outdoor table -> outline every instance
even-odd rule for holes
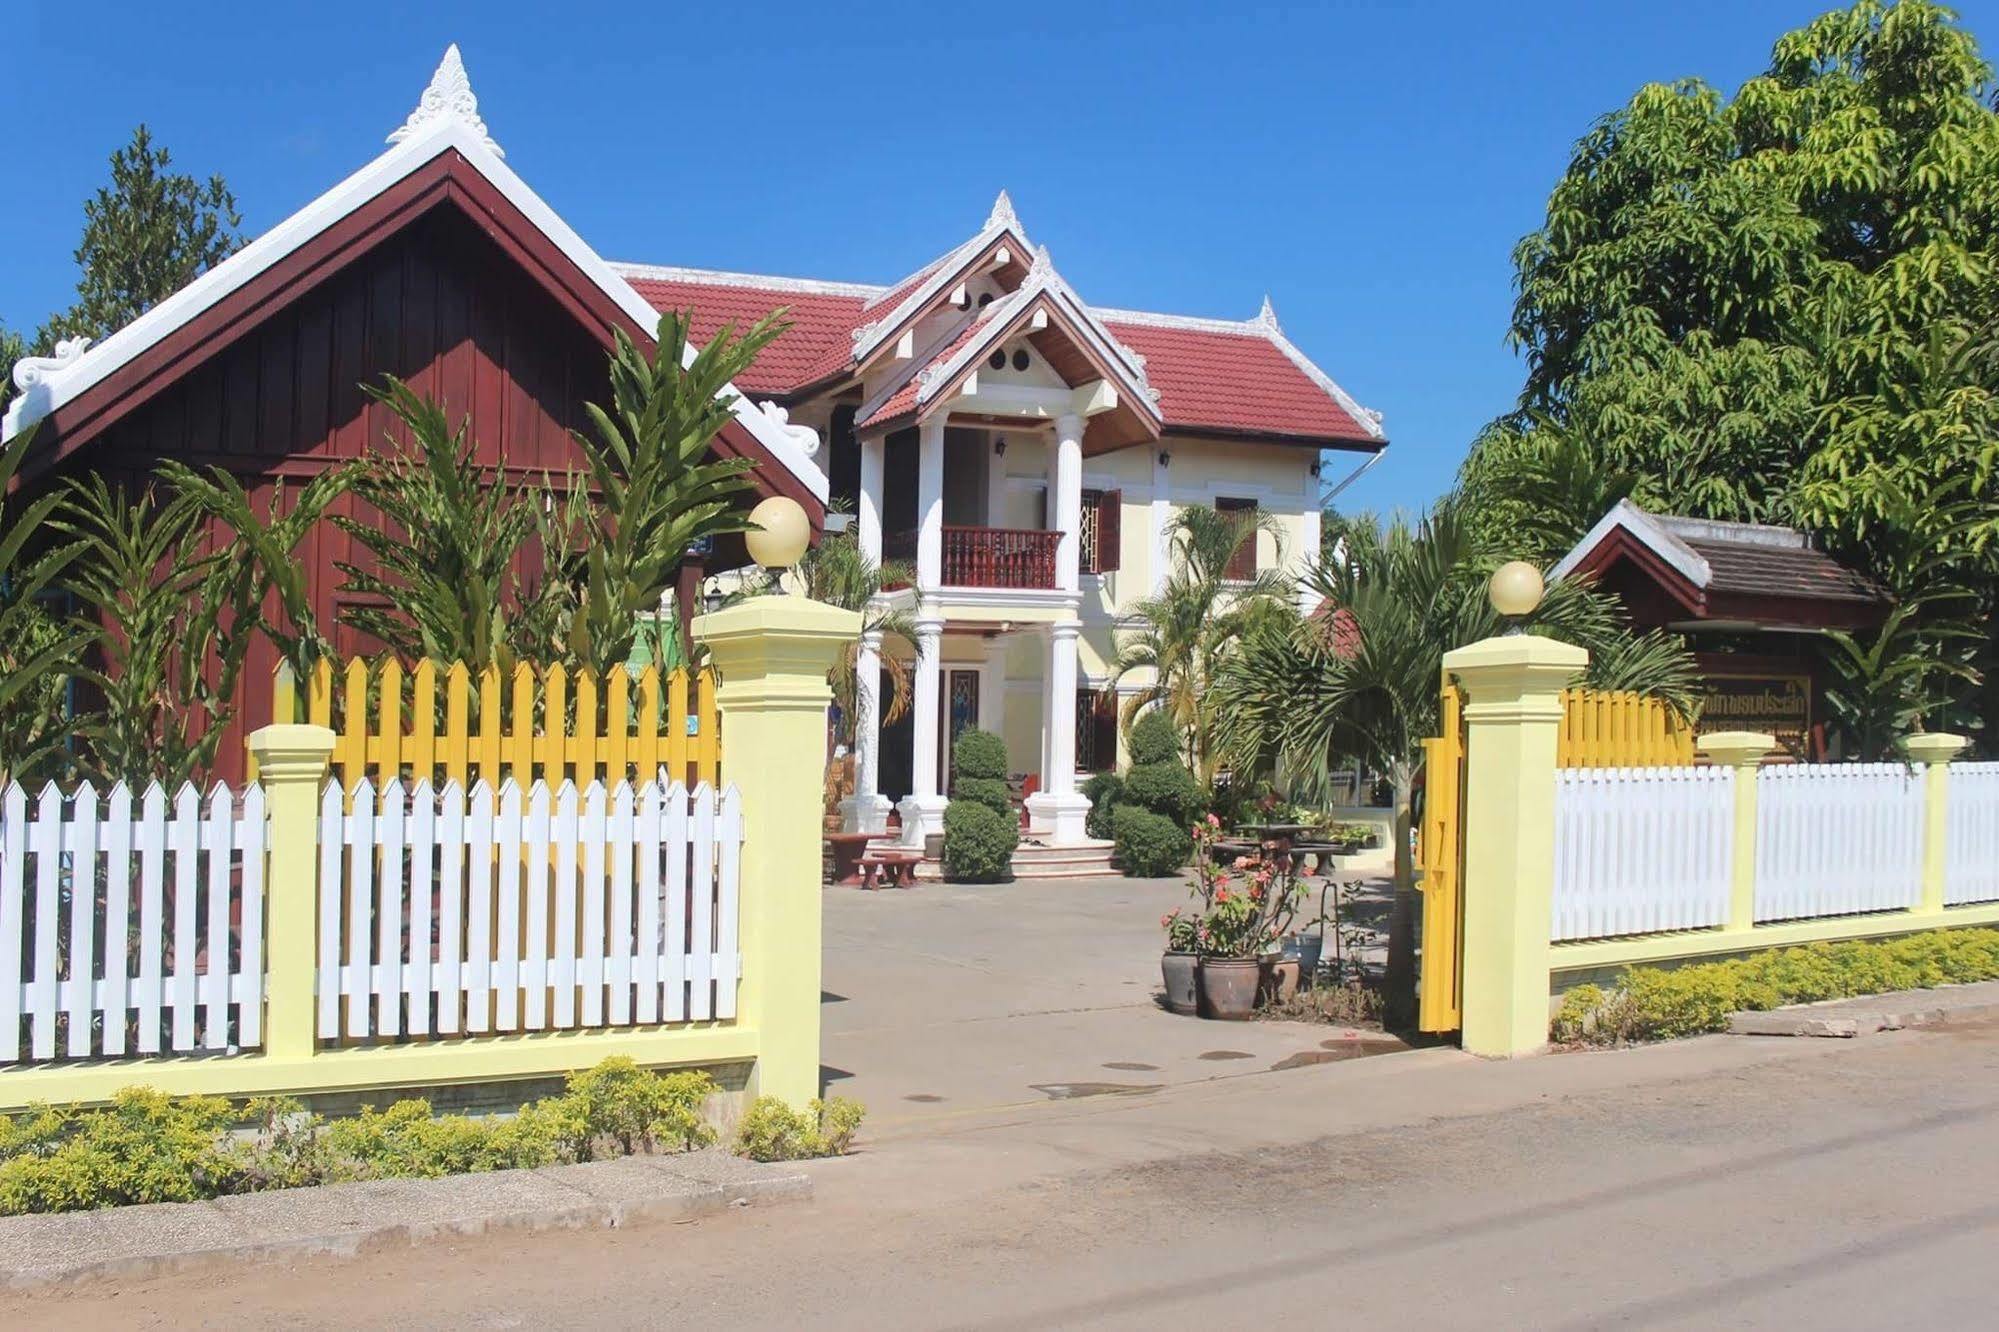
[[[887,839],[888,834],[865,832],[826,833],[823,838],[832,850],[832,882],[838,885],[859,886],[862,882],[860,861],[867,853],[871,843]]]

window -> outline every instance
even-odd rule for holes
[[[1255,577],[1258,569],[1257,534],[1252,526],[1241,545],[1233,552],[1224,571],[1224,577],[1232,580],[1247,581]],[[1218,497],[1215,502],[1216,512],[1244,523],[1253,522],[1258,506],[1254,499]]]
[[[1095,574],[1115,572],[1120,566],[1122,496],[1120,490],[1102,490],[1084,489],[1082,493],[1078,553],[1079,571]]]

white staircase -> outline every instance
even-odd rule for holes
[[[1112,877],[1120,873],[1112,864],[1113,843],[1106,841],[1091,841],[1075,845],[1049,846],[1029,837],[1023,839],[1012,857],[1013,874],[1017,880],[1037,879],[1066,879]],[[944,878],[941,860],[927,857],[916,869],[916,879],[923,881],[940,882]]]

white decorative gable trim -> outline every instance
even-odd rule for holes
[[[126,326],[54,368],[42,367],[35,391],[16,398],[0,421],[0,444],[83,393],[361,207],[448,150],[457,152],[641,329],[656,329],[660,316],[624,277],[617,273],[503,161],[482,130],[455,113],[426,119],[369,163]],[[731,385],[732,413],[773,458],[823,502],[829,490],[826,475],[800,447],[800,438],[780,429]],[[690,364],[700,351],[690,342],[684,355]]]
[[[1002,229],[1019,229],[1018,219],[1008,192],[1003,188],[999,193],[982,230],[991,231]]]
[[[19,413],[30,412],[37,418],[49,409],[33,405],[50,395],[55,379],[77,363],[93,341],[85,335],[58,340],[53,355],[42,357],[22,357],[14,365],[12,376],[15,387],[23,396],[7,414],[9,422]],[[10,439],[14,432],[10,427],[6,433]]]
[[[856,329],[854,335],[854,363],[862,364],[881,347],[888,337],[916,312],[931,304],[958,270],[974,255],[986,249],[1003,236],[1011,236],[1025,254],[1034,250],[1015,213],[1009,196],[1003,190],[979,233],[918,272],[926,275],[891,310]]]
[[[496,157],[504,157],[504,152],[491,137],[478,111],[478,101],[472,90],[458,47],[454,43],[449,45],[429,84],[403,124],[389,135],[386,142],[396,144],[410,137],[435,120],[449,118],[461,121]]]
[[[1696,587],[1705,589],[1711,581],[1712,571],[1709,562],[1662,523],[1627,499],[1618,501],[1549,572],[1550,581],[1559,580],[1574,570],[1584,556],[1597,547],[1615,529],[1622,528],[1651,550]]]
[[[789,424],[788,409],[774,402],[765,401],[759,404],[760,411],[776,430],[791,440],[805,457],[811,458],[816,456],[820,447],[820,438],[818,432],[810,426]]]

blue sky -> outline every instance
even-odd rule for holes
[[[358,2],[340,6],[204,5],[193,23],[151,5],[34,3],[9,18],[9,77],[0,83],[9,188],[0,216],[0,321],[29,329],[71,297],[81,202],[106,176],[105,160],[143,119],[187,171],[226,175],[254,235],[371,157],[413,103],[447,42],[459,42],[489,127],[523,177],[606,257],[859,280],[892,281],[976,229],[1000,186],[1084,298],[1102,304],[1247,319],[1268,290],[1287,333],[1362,402],[1385,412],[1393,448],[1341,507],[1419,505],[1443,490],[1480,424],[1510,406],[1522,372],[1505,345],[1513,243],[1535,225],[1575,138],[1645,81],[1696,75],[1730,88],[1763,66],[1772,39],[1828,7],[1824,1],[1251,6],[1152,3],[942,7],[932,4],[617,5],[430,4],[421,11]],[[1961,4],[1967,24],[1999,45],[1999,0]]]

